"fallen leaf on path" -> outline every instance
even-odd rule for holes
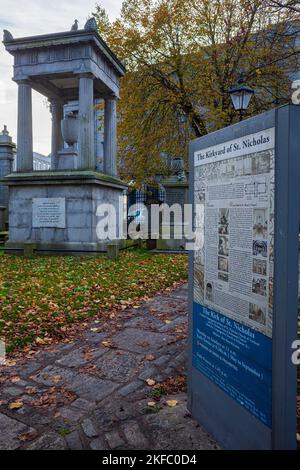
[[[150,361],[151,361],[155,360],[155,356],[151,354],[147,354],[145,357],[145,360]]]
[[[55,383],[56,384],[58,383],[62,380],[62,376],[60,375],[53,375],[55,376],[51,377],[51,382]]]
[[[12,383],[16,383],[20,381],[21,380],[19,376],[15,375],[17,376],[12,376],[10,380],[11,380]]]
[[[167,400],[166,403],[169,407],[175,407],[178,403],[178,401],[176,400]]]
[[[37,389],[34,387],[26,387],[25,392],[26,390],[26,394],[30,395],[35,394],[37,393]]]
[[[18,434],[18,439],[23,442],[30,441],[36,438],[37,436],[37,432],[35,431],[28,431],[30,432],[23,433],[19,435]]]
[[[114,345],[111,339],[107,339],[109,340],[105,340],[100,343],[105,347],[110,348],[114,348]]]
[[[135,343],[138,344],[136,345],[146,348],[144,347],[148,347],[150,345],[149,342],[145,341],[139,341]]]
[[[23,402],[21,401],[16,401],[9,404],[9,408],[10,410],[21,409],[19,408],[23,407]]]
[[[152,379],[150,379],[150,378],[146,380],[146,383],[150,386],[154,386],[156,383],[156,381]]]

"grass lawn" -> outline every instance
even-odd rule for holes
[[[62,337],[68,326],[92,316],[100,316],[113,308],[155,292],[176,282],[187,278],[187,257],[183,255],[150,255],[145,251],[123,251],[118,260],[113,261],[104,257],[42,257],[26,258],[14,256],[0,255],[0,337],[6,340],[7,353],[33,343],[42,343],[46,340]]]

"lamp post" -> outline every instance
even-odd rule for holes
[[[229,89],[229,93],[235,110],[240,112],[240,122],[243,118],[243,113],[248,107],[251,99],[254,93],[254,90],[245,84],[244,75],[241,71],[237,85]]]

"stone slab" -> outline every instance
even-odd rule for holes
[[[0,450],[12,450],[16,449],[20,447],[22,443],[18,438],[19,435],[24,433],[33,431],[33,429],[22,423],[3,414],[0,414]]]
[[[145,330],[134,328],[126,328],[114,338],[114,343],[119,349],[123,349],[129,351],[143,354],[147,354],[151,352],[156,352],[162,347],[167,345],[169,340],[171,342],[171,337],[163,334]]]

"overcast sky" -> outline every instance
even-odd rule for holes
[[[2,41],[2,29],[8,29],[15,38],[70,30],[75,18],[79,20],[79,27],[83,28],[86,20],[94,9],[97,0],[52,0],[48,2],[44,0],[0,0],[0,32],[1,36],[0,51],[0,132],[6,123],[15,142],[17,138],[17,85],[11,80],[12,74],[13,57],[5,51]],[[50,154],[51,136],[51,117],[45,103],[46,99],[33,90],[33,115],[34,151],[44,154]],[[106,8],[110,18],[115,18],[118,14],[123,0],[101,0],[101,4]]]

